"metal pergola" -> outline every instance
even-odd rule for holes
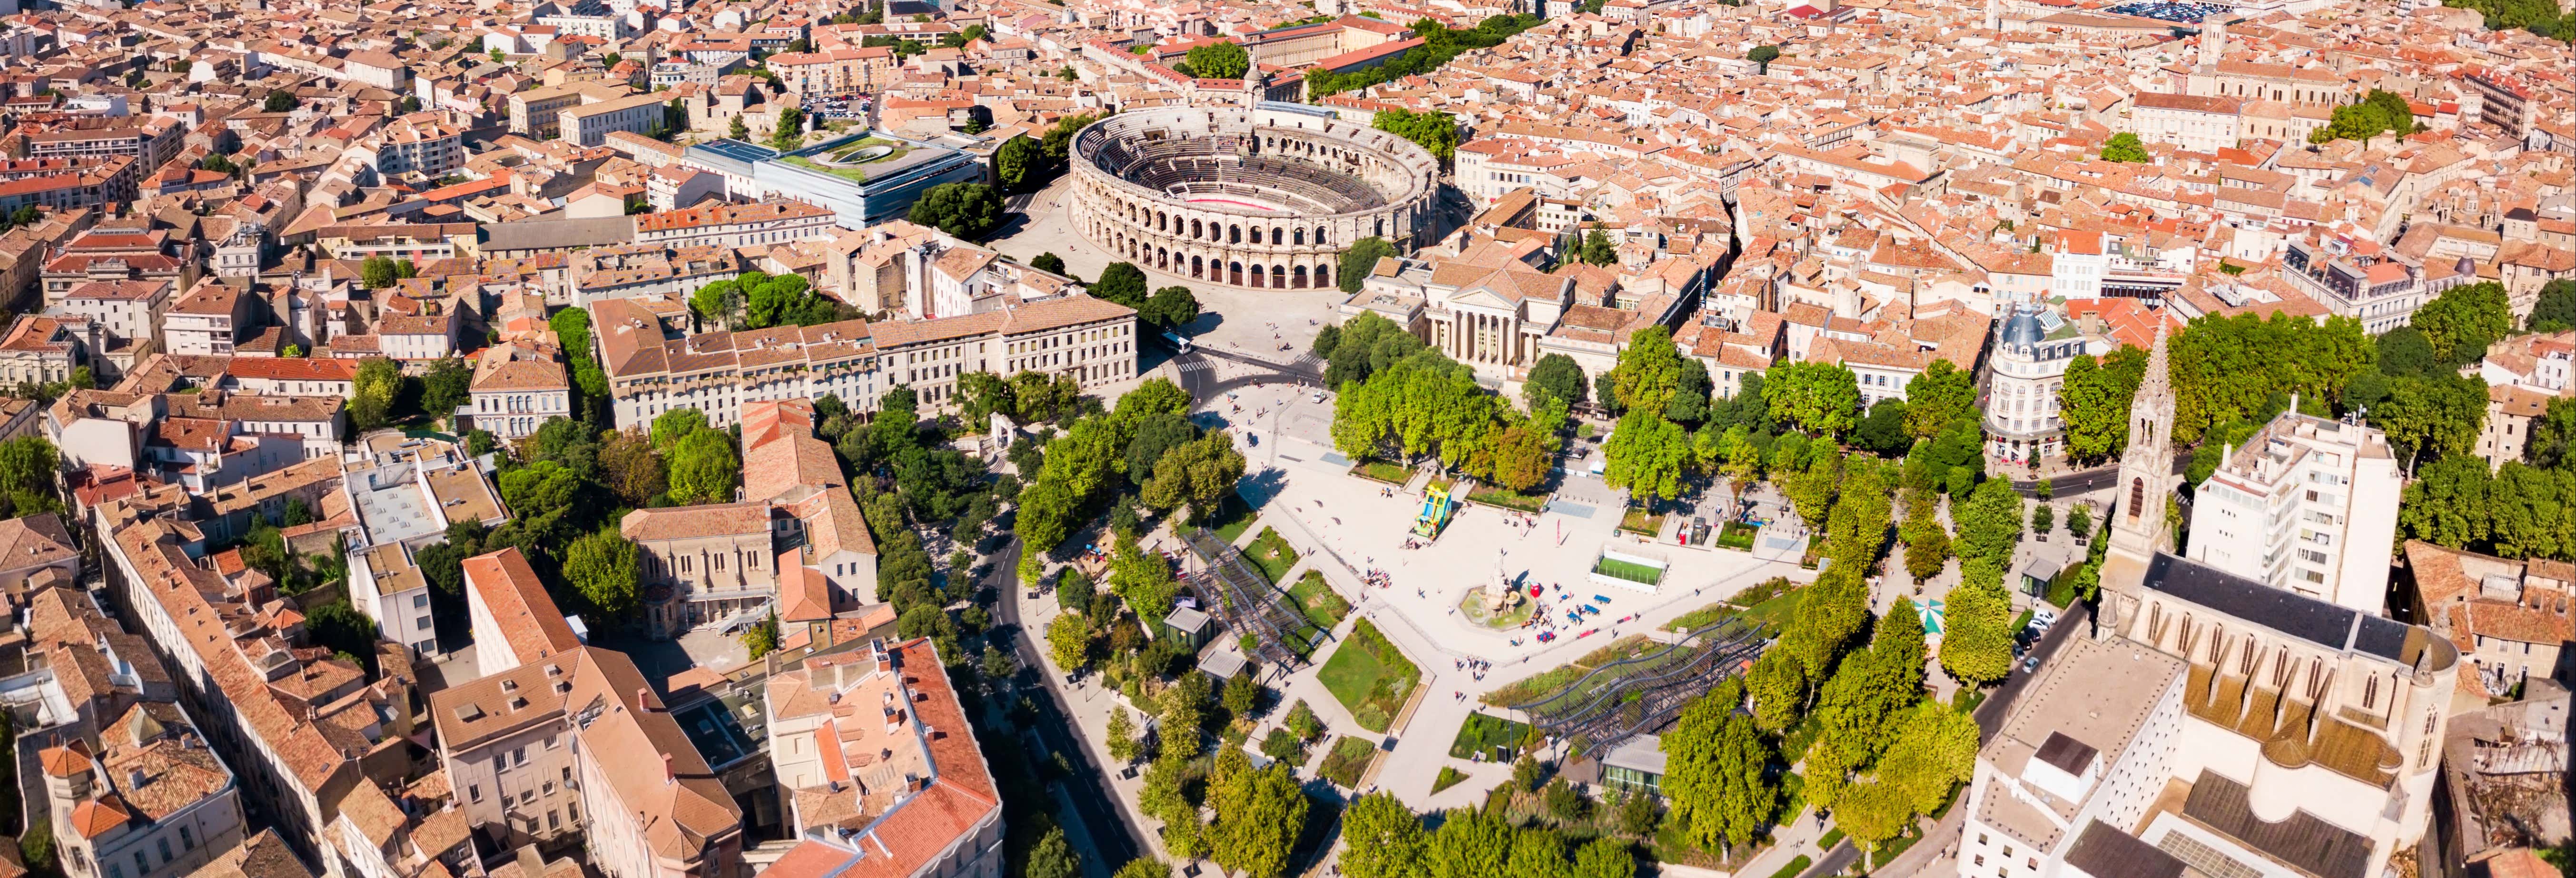
[[[1209,610],[1232,631],[1254,635],[1254,657],[1274,667],[1289,668],[1305,664],[1297,637],[1312,625],[1303,613],[1287,604],[1284,596],[1238,549],[1217,539],[1209,530],[1196,528],[1184,536],[1185,543],[1206,568],[1182,578],[1198,594],[1210,599]]]
[[[1733,621],[1705,628],[1658,650],[1597,668],[1557,695],[1512,707],[1528,716],[1533,727],[1562,742],[1582,738],[1589,752],[1604,752],[1633,736],[1667,723],[1692,700],[1716,688],[1718,682],[1747,668],[1769,642],[1760,626]],[[1639,705],[1632,717],[1628,705]]]

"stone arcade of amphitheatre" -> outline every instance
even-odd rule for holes
[[[1439,161],[1429,152],[1399,136],[1304,110],[1264,105],[1254,108],[1161,108],[1123,113],[1093,124],[1076,135],[1074,218],[1084,237],[1128,262],[1209,283],[1251,288],[1298,289],[1332,287],[1339,253],[1356,239],[1380,235],[1403,250],[1433,218]]]

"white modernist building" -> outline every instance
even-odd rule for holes
[[[2383,432],[2364,425],[2291,412],[2280,415],[2243,445],[2229,450],[2221,466],[2197,488],[2187,553],[2190,558],[2231,573],[2372,615],[2384,613],[2402,483],[2397,462]]]

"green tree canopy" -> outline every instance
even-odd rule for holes
[[[1400,255],[1393,246],[1382,237],[1368,236],[1354,242],[1340,256],[1337,268],[1339,288],[1345,293],[1358,293],[1380,259]]]
[[[1448,112],[1437,110],[1416,111],[1400,108],[1378,110],[1372,118],[1372,127],[1398,135],[1424,148],[1445,164],[1453,160],[1456,148],[1460,141],[1456,122]]]
[[[1184,55],[1184,62],[1192,73],[1201,78],[1220,79],[1240,79],[1250,70],[1250,59],[1247,50],[1238,43],[1228,41],[1211,43],[1192,48]]]
[[[1005,209],[999,192],[991,186],[975,182],[950,182],[929,187],[915,202],[907,219],[913,223],[933,227],[961,239],[976,240],[998,228],[1004,220]]]
[[[1090,287],[1090,292],[1094,297],[1142,311],[1148,302],[1147,279],[1141,269],[1131,263],[1122,261],[1110,263]]]
[[[1559,353],[1550,353],[1541,356],[1532,369],[1523,389],[1526,406],[1533,410],[1539,408],[1543,398],[1554,398],[1570,405],[1584,403],[1588,383],[1580,366],[1569,356]]]
[[[2148,161],[2150,157],[2137,135],[2129,132],[2122,132],[2111,135],[2099,155],[2106,161],[2124,163],[2143,163]]]

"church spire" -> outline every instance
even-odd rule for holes
[[[2176,405],[2169,375],[2168,326],[2160,314],[2157,333],[2130,409],[2128,443],[2121,456],[2120,495],[2116,501],[2119,511],[2114,517],[2112,550],[2144,559],[2165,547],[2165,509],[2171,488],[2172,432]]]

